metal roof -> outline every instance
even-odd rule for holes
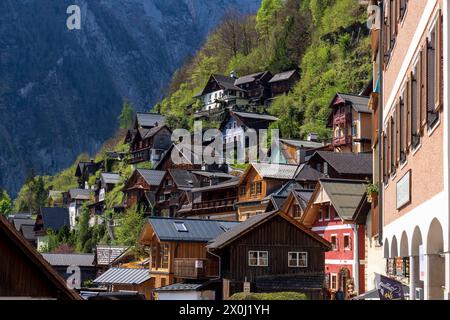
[[[165,123],[165,118],[164,116],[159,114],[151,113],[138,112],[136,115],[136,118],[138,126],[143,127],[153,127],[157,125],[160,125]]]
[[[138,269],[116,268],[110,268],[93,281],[97,284],[118,284],[139,285],[151,279],[148,268],[142,269]]]
[[[246,112],[241,112],[233,111],[233,113],[242,118],[256,119],[261,120],[274,121],[276,121],[280,120],[276,117],[268,114],[250,113]]]
[[[66,254],[46,253],[41,254],[47,262],[48,261],[52,266],[73,266],[94,267],[94,254]]]
[[[290,78],[296,73],[296,70],[290,70],[288,71],[282,72],[274,75],[272,79],[268,82],[271,83],[288,80]]]
[[[144,179],[150,186],[159,186],[165,174],[165,171],[154,170],[142,169],[136,169],[136,170]]]
[[[204,286],[204,284],[192,283],[177,283],[175,284],[174,284],[158,288],[157,288],[153,291],[196,291]]]
[[[309,148],[313,149],[322,147],[324,146],[322,143],[318,142],[311,141],[297,140],[283,139],[279,139],[280,142],[283,143],[293,146],[297,148]]]
[[[219,183],[215,185],[202,187],[194,188],[190,189],[193,193],[207,191],[219,190],[229,188],[236,187],[239,185],[240,181],[240,177],[236,177],[234,178],[224,182]]]
[[[293,179],[295,174],[297,171],[298,165],[277,164],[263,163],[253,163],[252,165],[258,173],[262,178],[276,179],[280,179],[285,180]]]
[[[339,97],[354,108],[355,111],[363,113],[372,113],[368,106],[369,104],[369,97],[365,96],[356,95],[350,94],[337,93],[336,97]]]
[[[96,256],[97,264],[100,265],[110,265],[112,261],[113,261],[125,251],[129,249],[127,248],[129,247],[121,246],[98,245],[97,244],[96,251]]]
[[[13,218],[13,223],[16,229],[17,230],[19,231],[22,225],[33,225],[35,224],[35,220],[30,218]]]
[[[326,193],[330,199],[331,203],[342,220],[350,221],[353,219],[355,212],[361,201],[363,196],[366,194],[367,184],[365,181],[344,180],[338,179],[321,179],[320,183]]]
[[[296,181],[317,181],[321,178],[325,177],[324,174],[313,168],[309,165],[307,164],[303,164],[299,172],[296,177]]]
[[[215,220],[191,219],[164,218],[162,217],[152,217],[147,220],[156,234],[160,241],[175,241],[198,242],[207,242],[215,238],[219,235],[230,230],[237,225],[239,225],[239,222],[234,222]],[[186,231],[178,231],[175,224],[184,224]]]
[[[102,181],[106,184],[117,184],[119,183],[121,178],[119,173],[101,173],[101,177]]]

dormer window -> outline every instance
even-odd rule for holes
[[[174,222],[175,229],[179,232],[188,232],[186,225],[185,226],[184,222]]]

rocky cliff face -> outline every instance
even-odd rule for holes
[[[162,93],[172,74],[201,45],[210,30],[216,26],[227,9],[232,8],[251,13],[256,12],[261,0],[37,0],[1,0],[0,5],[0,186],[14,194],[20,188],[28,171],[33,167],[38,174],[51,174],[71,164],[79,153],[85,152],[94,153],[115,130],[123,99],[131,101],[138,109],[148,109],[162,97]],[[66,9],[72,3],[81,7],[81,30],[68,30],[66,26]]]

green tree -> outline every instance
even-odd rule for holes
[[[123,104],[122,110],[120,115],[119,116],[119,125],[121,129],[125,129],[130,128],[132,124],[134,119],[134,109],[131,103],[127,101],[126,100]]]
[[[81,209],[80,219],[78,227],[77,234],[76,245],[77,251],[86,253],[90,252],[92,248],[92,244],[91,240],[92,234],[91,227],[90,229],[89,224],[90,214],[86,204]]]
[[[142,212],[135,206],[126,211],[123,216],[120,220],[119,226],[115,230],[116,240],[116,244],[120,245],[129,246],[133,247],[135,251],[139,251],[139,245],[138,241],[144,224],[144,217]]]
[[[5,190],[0,190],[0,214],[7,216],[11,213],[11,200],[8,194]]]
[[[268,36],[270,32],[271,27],[273,26],[273,22],[276,18],[278,12],[282,9],[283,5],[283,0],[263,0],[260,8],[257,14],[256,19],[256,28],[260,34],[263,38]]]

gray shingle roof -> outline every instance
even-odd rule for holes
[[[338,173],[343,174],[349,174],[372,175],[373,170],[372,155],[371,153],[341,153],[329,151],[317,151],[313,157],[317,155],[321,157],[333,167]]]
[[[174,241],[197,242],[207,242],[215,238],[219,235],[229,230],[240,223],[238,222],[233,222],[214,220],[190,219],[162,218],[163,217],[152,217],[147,220],[158,237],[162,241]],[[183,223],[188,231],[186,232],[181,232],[176,229],[175,223]]]
[[[148,269],[137,269],[115,268],[111,268],[105,272],[95,279],[93,283],[100,284],[117,284],[138,285],[143,283],[151,279]]]
[[[288,80],[291,77],[296,73],[296,70],[291,70],[276,74],[275,74],[273,78],[268,82],[271,83]]]
[[[19,218],[15,218],[17,217],[13,218],[13,223],[16,229],[17,230],[19,231],[22,225],[34,225],[35,221],[34,219],[26,218],[27,219]]]
[[[213,77],[219,85],[221,87],[226,90],[230,90],[243,91],[243,90],[235,85],[235,83],[236,79],[232,77],[222,75],[215,74]]]
[[[297,182],[298,181],[317,181],[321,178],[325,177],[322,173],[308,165],[309,164],[303,164],[299,172],[296,177]]]
[[[93,191],[88,189],[71,189],[70,191],[69,189],[70,198],[76,200],[90,200],[93,193]]]
[[[26,240],[33,241],[36,239],[36,235],[34,229],[34,224],[26,225],[28,224],[22,224],[20,228],[20,230]]]
[[[138,126],[146,128],[151,127],[155,127],[153,126],[164,124],[165,122],[165,118],[164,116],[159,114],[151,113],[138,112],[136,115],[136,119],[138,124]]]
[[[367,186],[365,181],[344,180],[338,179],[321,179],[320,183],[326,193],[330,199],[331,203],[342,220],[351,221],[359,204],[366,192]]]
[[[94,254],[65,254],[47,253],[43,253],[42,256],[53,266],[73,266],[94,267]]]
[[[101,178],[104,183],[109,184],[117,184],[119,183],[121,178],[119,173],[101,173]]]
[[[154,186],[159,186],[165,174],[165,171],[154,170],[142,169],[136,169],[136,170],[144,179],[149,185]]]
[[[276,179],[280,179],[285,180],[293,179],[295,174],[298,167],[297,165],[278,164],[260,163],[251,164],[262,178]]]
[[[237,115],[242,118],[252,119],[263,120],[271,121],[275,121],[279,120],[277,117],[267,114],[254,113],[242,112],[238,112],[234,111],[233,113]]]
[[[281,143],[283,143],[299,148],[309,148],[313,149],[323,147],[323,144],[319,142],[310,141],[298,140],[283,139],[279,139]]]
[[[254,74],[247,75],[237,78],[234,84],[237,86],[243,84],[252,82],[264,75],[267,71],[263,71],[263,72],[254,73]]]
[[[371,113],[371,111],[368,107],[369,101],[369,97],[349,94],[337,93],[337,96],[341,98],[351,105],[355,110],[355,111],[363,113]]]
[[[100,265],[110,265],[112,261],[113,261],[124,252],[129,249],[127,248],[129,247],[121,246],[120,246],[98,245],[97,244],[96,251],[96,256],[97,264]]]
[[[68,209],[69,208],[53,207],[40,208],[42,217],[45,231],[46,230],[50,229],[56,232],[60,230],[64,226],[70,226],[69,212]]]
[[[189,171],[181,169],[171,169],[170,168],[169,173],[172,177],[174,181],[174,182],[178,188],[188,188],[197,187],[200,185],[199,181],[196,176]]]
[[[236,177],[234,178],[224,182],[219,183],[215,185],[202,187],[196,188],[192,188],[191,190],[193,193],[196,192],[210,191],[223,189],[228,188],[236,187],[238,186],[240,182],[240,178],[238,177]]]
[[[314,190],[297,189],[292,191],[298,202],[303,210],[305,210],[313,194]]]
[[[203,284],[191,283],[177,283],[175,284],[174,284],[158,288],[157,288],[153,291],[195,291],[203,287]]]

